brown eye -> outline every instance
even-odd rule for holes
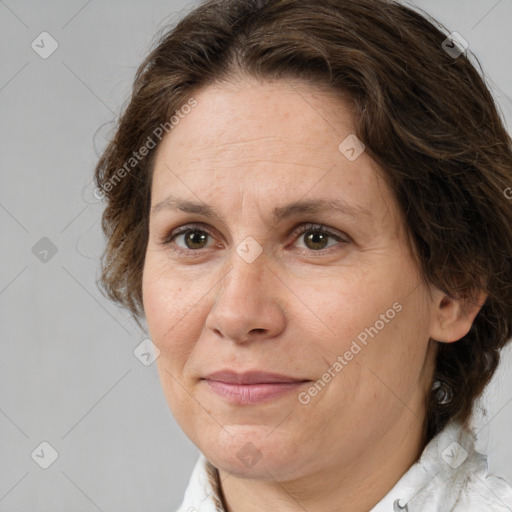
[[[161,239],[161,244],[169,248],[178,252],[197,252],[208,247],[208,238],[214,238],[207,231],[199,227],[189,225],[176,230],[162,240]]]
[[[318,252],[327,249],[336,245],[335,243],[329,245],[329,239],[345,244],[348,243],[348,239],[345,239],[339,235],[326,229],[322,225],[309,224],[301,226],[295,234],[299,240],[303,240],[306,249],[314,252]]]
[[[185,244],[188,249],[203,249],[206,245],[207,239],[209,236],[209,234],[203,231],[195,230],[188,230],[181,234],[185,235],[183,239]]]
[[[305,243],[310,249],[315,250],[320,250],[325,249],[326,245],[328,244],[328,240],[330,236],[323,233],[315,232],[310,232],[303,237]]]

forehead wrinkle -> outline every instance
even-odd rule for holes
[[[240,157],[242,163],[240,164],[236,161],[223,162],[222,165],[218,162],[213,164],[210,162],[205,162],[203,167],[202,162],[199,162],[195,165],[188,168],[191,171],[205,171],[221,172],[229,168],[234,167],[234,170],[239,170],[242,172],[248,164],[263,163],[293,166],[310,169],[313,169],[321,171],[325,171],[327,165],[325,166],[316,165],[302,162],[284,161],[265,159],[251,159]],[[207,170],[203,168],[207,166]]]
[[[287,149],[291,154],[295,154],[297,149],[308,150],[314,153],[324,153],[329,146],[322,138],[322,142],[313,142],[311,136],[302,137],[298,140],[293,140],[279,136],[258,137],[251,139],[246,139],[242,140],[238,139],[223,141],[219,142],[219,134],[214,134],[215,136],[198,139],[196,144],[192,144],[194,152],[201,154],[202,153],[210,154],[215,147],[215,152],[221,151],[228,153],[231,148],[238,149],[239,147],[256,148],[261,149],[263,155],[268,154],[269,150],[274,150],[274,153],[285,153]],[[338,149],[335,144],[333,153],[336,153]],[[271,141],[264,144],[261,141]],[[188,146],[191,145],[189,140]]]
[[[245,145],[253,143],[258,143],[262,141],[278,141],[282,142],[282,137],[272,136],[258,137],[247,139],[242,139],[234,140],[230,141],[218,142],[218,136],[215,136],[211,142],[200,145],[198,147],[210,148],[212,145],[217,147],[228,146],[232,146]]]
[[[302,136],[300,140],[287,140],[280,136],[269,136],[246,139],[238,139],[219,142],[219,136],[205,139],[197,139],[190,150],[183,155],[182,162],[192,171],[199,171],[205,168],[212,169],[216,171],[228,167],[245,168],[251,164],[262,164],[285,165],[322,170],[333,165],[333,161],[338,161],[339,153],[337,145],[332,146],[332,152],[328,151],[331,145],[323,141],[319,143],[314,143],[311,138]],[[268,141],[264,145],[261,141]]]

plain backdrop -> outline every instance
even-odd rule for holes
[[[145,366],[133,353],[145,336],[128,315],[107,300],[96,286],[103,243],[99,222],[103,204],[92,195],[91,176],[112,124],[129,95],[135,72],[160,28],[175,22],[197,3],[175,0],[116,1],[82,0],[0,0],[0,210],[2,261],[0,268],[1,353],[0,360],[0,512],[174,511],[179,504],[199,452],[174,422],[161,390],[155,365]],[[483,66],[487,80],[510,130],[512,123],[512,0],[419,0],[413,4],[438,18],[449,30],[461,33]],[[478,448],[489,453],[492,469],[512,482],[512,445],[510,435],[512,420],[512,355],[509,349],[486,396],[487,415],[479,420]]]

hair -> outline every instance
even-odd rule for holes
[[[354,133],[365,144],[367,153],[380,166],[396,201],[410,247],[414,250],[422,279],[450,296],[470,302],[480,289],[489,294],[467,334],[455,343],[428,342],[437,346],[434,377],[452,392],[452,400],[444,404],[435,388],[425,395],[424,437],[426,443],[453,419],[467,427],[476,403],[498,366],[501,351],[511,336],[512,312],[512,204],[505,191],[512,185],[512,142],[485,81],[464,52],[458,56],[449,54],[443,46],[448,36],[437,21],[391,0],[211,0],[200,4],[165,32],[137,70],[130,99],[117,122],[116,131],[97,163],[94,179],[105,195],[106,205],[102,218],[102,229],[108,240],[102,259],[101,287],[109,298],[129,309],[137,323],[144,317],[142,278],[148,234],[152,169],[156,150],[149,152],[147,157],[134,159],[140,149],[169,126],[169,119],[202,88],[246,75],[262,81],[295,79],[342,94],[350,103],[354,112]]]

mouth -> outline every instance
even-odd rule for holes
[[[257,371],[250,371],[242,373],[234,372],[230,370],[225,370],[218,372],[214,372],[203,379],[208,385],[211,390],[219,396],[229,402],[237,404],[250,404],[275,399],[288,393],[312,381],[311,380],[292,377],[280,374]]]

